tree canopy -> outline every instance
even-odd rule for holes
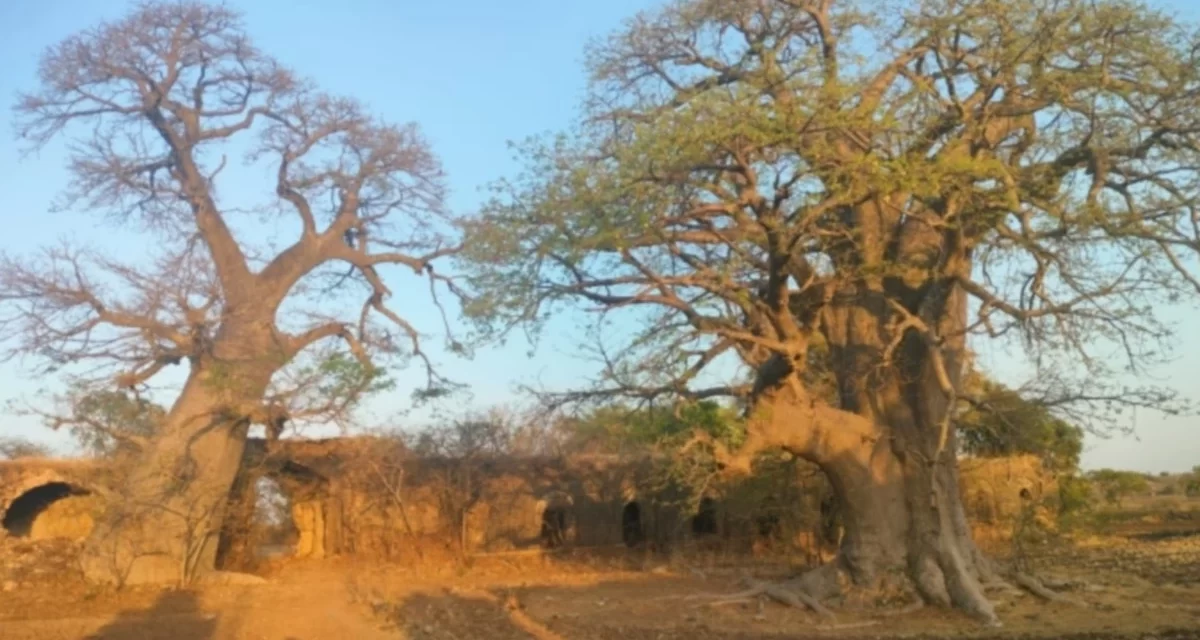
[[[1053,415],[1049,408],[997,383],[983,379],[974,394],[975,401],[956,420],[963,452],[984,457],[995,457],[1019,454],[1031,454],[1040,456],[1047,468],[1059,471],[1069,471],[1077,468],[1082,450],[1084,430]]]
[[[10,355],[34,355],[46,366],[98,391],[143,389],[176,365],[196,366],[228,342],[240,321],[265,315],[271,345],[253,345],[242,335],[243,356],[258,350],[253,366],[273,373],[269,390],[234,410],[266,423],[285,415],[294,420],[335,420],[375,385],[388,362],[415,359],[428,369],[428,390],[447,388],[421,347],[419,330],[388,306],[397,265],[416,274],[418,291],[462,293],[431,262],[454,251],[453,223],[445,205],[442,168],[415,124],[384,123],[357,101],[324,92],[251,43],[236,10],[198,2],[140,3],[127,17],[75,34],[43,53],[38,87],[20,96],[15,109],[17,132],[32,150],[62,139],[68,141],[70,183],[56,205],[92,213],[124,232],[139,234],[145,255],[109,256],[88,247],[61,244],[32,255],[0,257],[0,323]],[[247,212],[291,230],[277,249]],[[234,189],[237,174],[262,169],[258,191]],[[253,364],[225,359],[223,377],[237,379]]]
[[[1194,28],[1140,3],[1121,0],[916,0],[885,5],[871,2],[690,0],[639,15],[588,51],[591,82],[581,122],[568,133],[522,146],[527,171],[496,186],[496,197],[466,243],[484,299],[474,308],[502,327],[521,321],[538,324],[563,303],[579,303],[622,331],[609,330],[599,391],[630,397],[748,395],[754,381],[702,375],[733,359],[755,370],[776,355],[802,369],[810,348],[828,348],[845,371],[879,364],[846,362],[853,307],[867,305],[877,321],[883,359],[893,359],[916,336],[935,352],[959,335],[1020,340],[1038,362],[1072,365],[1041,368],[1036,393],[1058,404],[1068,397],[1094,409],[1106,403],[1160,404],[1162,390],[1120,388],[1110,375],[1158,362],[1170,333],[1153,309],[1200,288],[1194,265],[1200,242],[1197,135],[1200,131],[1200,53]],[[853,379],[869,380],[866,370],[839,375],[843,404],[851,405]],[[960,326],[945,325],[946,304],[970,307]]]

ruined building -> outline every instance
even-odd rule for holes
[[[345,554],[397,560],[415,549],[437,546],[469,554],[547,547],[647,547],[665,550],[697,540],[720,540],[741,550],[757,549],[769,541],[819,552],[820,542],[836,543],[836,533],[828,530],[832,517],[820,477],[772,474],[724,487],[720,491],[696,496],[662,474],[665,462],[649,456],[580,455],[557,457],[486,457],[470,460],[413,457],[393,440],[370,438],[337,438],[322,440],[251,441],[231,499],[219,554],[222,567],[251,568],[264,552],[314,558]],[[51,538],[83,539],[104,505],[106,463],[97,461],[28,459],[0,463],[0,513],[3,519],[2,537],[36,540]],[[963,494],[971,518],[982,526],[1010,521],[1021,508],[1021,489],[1040,499],[1053,493],[1053,482],[1033,457],[963,461]],[[275,516],[264,516],[264,503],[274,500]]]

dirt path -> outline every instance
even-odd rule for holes
[[[126,610],[109,617],[72,617],[69,605],[54,619],[0,620],[0,638],[7,640],[317,640],[341,638],[368,640],[405,640],[403,632],[385,630],[365,607],[355,602],[344,580],[320,570],[295,570],[265,585],[209,587],[199,592],[170,591],[160,594],[150,607]]]

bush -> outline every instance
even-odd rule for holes
[[[1193,468],[1192,472],[1189,477],[1185,479],[1185,495],[1189,497],[1200,497],[1200,466],[1198,466]]]
[[[1106,502],[1120,508],[1123,499],[1131,495],[1148,493],[1150,489],[1149,481],[1145,475],[1137,472],[1106,469],[1101,469],[1090,474],[1090,478],[1103,495]]]
[[[1092,483],[1085,477],[1073,475],[1066,475],[1059,478],[1059,510],[1061,515],[1067,515],[1083,513],[1091,510],[1094,504],[1094,489]]]

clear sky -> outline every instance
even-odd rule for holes
[[[250,34],[260,47],[329,91],[359,98],[390,121],[418,121],[444,163],[452,187],[451,207],[469,212],[481,199],[480,187],[517,169],[505,142],[568,126],[584,89],[583,46],[590,37],[604,35],[637,10],[658,4],[652,0],[459,0],[453,3],[406,0],[342,0],[338,2],[303,0],[229,0],[228,4],[244,11]],[[50,201],[66,182],[62,149],[54,146],[37,155],[22,159],[11,135],[0,136],[0,230],[0,250],[21,252],[68,236],[129,254],[145,246],[81,213],[48,213]],[[113,0],[20,0],[0,3],[0,101],[10,104],[15,92],[33,88],[38,55],[46,47],[79,30],[123,14],[130,4]],[[471,385],[475,406],[514,401],[514,384],[545,381],[561,386],[588,374],[588,365],[572,357],[573,346],[585,338],[567,320],[554,327],[548,341],[531,359],[523,343],[487,350],[468,363],[443,357],[446,373]],[[1200,462],[1200,418],[1165,418],[1145,412],[1136,420],[1136,438],[1089,439],[1084,456],[1085,467],[1114,466],[1152,471],[1189,469]],[[1176,362],[1155,373],[1190,397],[1200,400],[1200,339],[1193,327],[1198,315],[1191,307],[1164,311],[1181,326]],[[0,399],[25,398],[55,382],[32,378],[20,363],[0,364]],[[0,421],[0,435],[17,434],[65,447],[67,438],[48,433],[31,420],[10,416]],[[408,407],[410,387],[373,405],[375,416],[389,416]],[[980,358],[997,371],[1016,370],[1012,355],[981,345]],[[1168,7],[1190,20],[1200,20],[1200,5],[1193,0],[1159,0],[1153,4]],[[431,330],[438,326],[427,311],[417,311],[417,321]]]

